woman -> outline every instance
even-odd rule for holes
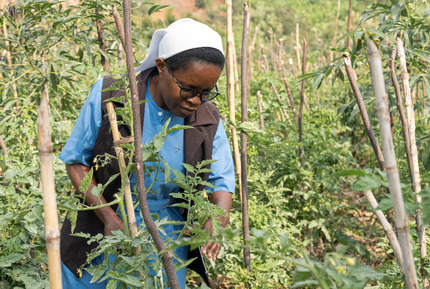
[[[224,58],[221,37],[214,30],[203,24],[190,19],[182,19],[175,22],[165,29],[157,30],[153,35],[147,57],[136,70],[139,74],[137,78],[139,97],[148,101],[141,109],[143,124],[142,142],[148,144],[170,118],[169,127],[177,124],[191,125],[192,129],[176,131],[168,136],[160,153],[171,167],[185,173],[183,162],[194,165],[203,160],[210,159],[217,160],[211,166],[212,173],[203,174],[202,178],[213,184],[216,189],[206,188],[210,193],[209,200],[223,209],[227,215],[221,219],[222,226],[226,226],[231,205],[231,195],[234,190],[234,169],[229,144],[216,107],[208,101],[219,94],[216,84],[224,66]],[[87,100],[82,109],[70,138],[60,154],[60,158],[66,163],[66,168],[74,186],[78,189],[82,180],[93,164],[94,157],[106,153],[114,154],[113,145],[104,100],[114,96],[124,95],[122,91],[100,92],[113,82],[113,78],[105,77],[94,85]],[[76,270],[85,263],[86,256],[96,245],[88,245],[85,239],[70,236],[71,229],[70,222],[65,221],[62,229],[61,250],[64,288],[105,288],[106,283],[89,283],[92,277],[85,269],[81,277]],[[79,211],[75,232],[86,232],[94,235],[100,232],[110,236],[114,230],[123,228],[123,223],[117,214],[115,207],[106,207],[92,211]],[[179,187],[171,183],[158,180],[152,188],[153,194],[147,194],[148,202],[151,213],[177,221],[184,221],[177,207],[170,206],[176,201],[169,194],[178,191]],[[118,180],[109,185],[100,199],[90,193],[80,192],[85,198],[85,202],[90,205],[110,202],[119,186]],[[112,165],[95,170],[91,186],[106,182],[119,169]],[[220,244],[209,242],[202,249],[202,253],[215,260],[220,250]],[[188,248],[180,247],[174,251],[183,261],[188,257]],[[181,288],[185,288],[186,272],[184,268],[177,273]],[[120,129],[123,136],[129,135],[129,129],[123,125]],[[212,231],[211,219],[203,225],[206,230]],[[169,225],[165,230],[169,234],[179,229]],[[142,223],[138,206],[136,215],[138,224]],[[136,182],[136,175],[131,175],[131,188]],[[145,184],[152,183],[152,178],[145,175]],[[102,262],[96,259],[93,263]],[[158,175],[157,179],[165,177]]]

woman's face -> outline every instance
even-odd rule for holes
[[[199,95],[189,99],[183,98],[180,94],[180,88],[174,79],[163,59],[157,58],[156,62],[159,73],[158,87],[153,97],[155,102],[163,109],[172,111],[176,116],[183,117],[187,117],[200,106],[202,102]],[[215,91],[215,86],[221,73],[221,69],[217,65],[199,62],[193,62],[185,69],[179,69],[172,72],[181,86],[195,89],[199,91]]]

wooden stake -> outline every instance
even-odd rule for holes
[[[55,289],[62,289],[60,246],[60,233],[57,212],[55,186],[52,153],[53,151],[51,139],[51,131],[49,123],[49,108],[47,86],[45,83],[45,88],[42,94],[40,106],[38,124],[38,147],[40,159],[41,173],[41,181],[43,196],[44,213],[45,225],[46,245],[48,256],[48,263],[50,284],[50,288]]]
[[[374,195],[371,190],[365,190],[364,194],[368,201],[374,211],[374,213],[382,226],[389,241],[393,250],[395,256],[399,265],[400,272],[404,275],[404,273],[402,251],[396,235],[391,225],[386,218],[384,214],[381,210],[377,210],[378,204],[377,200],[375,199]]]
[[[385,170],[384,159],[382,152],[378,143],[374,132],[371,126],[370,120],[359,88],[356,80],[356,76],[354,71],[351,65],[351,61],[349,56],[343,55],[345,65],[345,69],[350,83],[360,111],[361,117],[369,139],[378,162],[381,170]]]
[[[305,82],[303,79],[301,84],[300,99],[300,106],[298,120],[299,140],[299,159],[301,166],[302,168],[303,166],[303,162],[302,141],[303,136],[302,119],[303,112],[304,98],[304,94]],[[305,74],[306,52],[306,48],[307,44],[306,39],[304,39],[303,48],[303,56],[302,63],[303,61],[302,70],[302,74]]]
[[[296,47],[295,47],[297,63],[297,70],[300,71],[302,70],[301,64],[300,53],[300,49],[299,32],[299,23],[296,23]]]
[[[129,222],[130,230],[132,236],[138,236],[138,232],[137,225],[132,198],[130,186],[130,181],[127,175],[124,181],[124,170],[126,166],[122,147],[118,146],[115,146],[115,150],[118,160],[120,169],[121,179],[123,183],[125,181],[124,189],[124,193],[126,205],[128,221]],[[118,129],[116,112],[113,106],[112,102],[107,102],[106,105],[108,113],[109,121],[111,126],[114,143],[121,139],[121,135]],[[142,247],[138,246],[133,248],[133,249],[136,256],[140,251]]]
[[[259,114],[260,124],[260,129],[263,130],[264,126],[264,118],[263,113],[262,100],[262,96],[260,91],[258,91],[257,94],[257,102]]]
[[[381,59],[377,48],[372,39],[367,38],[367,50],[369,61],[376,102],[376,110],[380,126],[380,131],[386,170],[389,186],[390,193],[392,198],[395,217],[396,228],[400,245],[402,249],[403,258],[405,273],[406,288],[418,288],[418,285],[410,241],[409,230],[408,226],[409,222],[408,217],[405,210],[397,164],[394,151],[394,146],[391,131],[389,111],[387,101]]]
[[[245,267],[248,272],[250,272],[250,249],[248,248],[246,239],[250,238],[248,208],[248,195],[247,172],[247,134],[243,129],[240,134],[241,138],[241,144],[242,184],[242,212],[243,234],[245,248],[244,249],[244,253]],[[248,122],[247,109],[247,97],[248,93],[246,83],[247,85],[247,62],[248,30],[250,19],[249,8],[246,2],[244,4],[243,27],[242,41],[241,74],[241,114],[242,122]]]
[[[98,19],[96,24],[97,28],[98,40],[101,51],[106,52],[107,42],[103,40],[104,32],[103,28],[102,30],[103,20],[99,19]],[[106,72],[110,71],[109,70],[109,67],[108,60],[101,52],[101,62],[103,66],[103,70]],[[99,14],[99,9],[96,9],[96,14]]]
[[[131,26],[131,9],[129,0],[123,0],[125,43],[125,48],[127,68],[130,85],[133,113],[133,126],[135,149],[136,174],[138,197],[141,211],[145,225],[153,240],[158,251],[159,252],[165,249],[166,247],[161,238],[157,227],[151,216],[148,205],[146,195],[144,179],[142,148],[142,127],[140,113],[140,103],[137,89],[136,76],[134,70],[134,66],[132,49]],[[172,252],[169,250],[162,254],[162,260],[165,270],[166,276],[169,282],[170,288],[179,289],[180,287],[173,262]]]
[[[235,90],[234,67],[234,56],[233,52],[234,42],[234,38],[232,26],[232,0],[226,0],[227,14],[227,69],[227,96],[229,107],[229,118],[232,125],[230,126],[232,139],[234,159],[235,165],[236,174],[238,179],[240,200],[242,203],[242,183],[241,168],[241,164],[238,141],[237,135],[235,113]]]
[[[298,125],[298,118],[294,101],[292,94],[287,77],[287,75],[285,67],[283,61],[282,61],[280,66],[282,70],[282,76],[283,82],[289,98],[289,106],[290,106],[293,113],[294,118],[297,125]]]
[[[415,201],[420,205],[422,201],[422,197],[418,194],[421,192],[421,179],[418,158],[418,151],[416,143],[415,130],[415,117],[413,104],[409,84],[409,75],[407,71],[406,59],[403,44],[400,38],[397,38],[397,48],[400,66],[403,91],[405,99],[406,113],[409,130],[410,148],[413,167],[413,186],[415,194]],[[420,271],[422,276],[423,288],[429,288],[428,274],[424,267],[424,260],[427,256],[425,226],[423,225],[421,209],[418,208],[416,214],[417,229],[418,233],[420,249],[421,265]]]

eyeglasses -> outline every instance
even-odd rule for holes
[[[216,91],[212,91],[202,90],[201,91],[191,88],[183,86],[180,84],[174,75],[168,64],[166,62],[166,65],[169,71],[176,83],[180,89],[180,95],[185,99],[190,99],[195,97],[199,95],[202,102],[206,102],[212,100],[217,97],[220,93],[216,84],[215,87]]]

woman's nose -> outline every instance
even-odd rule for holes
[[[200,94],[199,94],[194,97],[188,99],[186,100],[194,106],[200,106],[202,103]]]

